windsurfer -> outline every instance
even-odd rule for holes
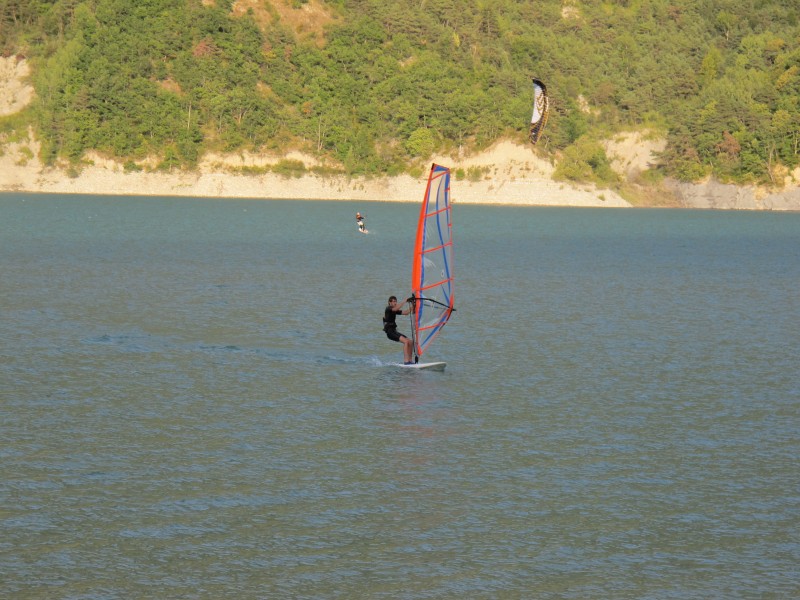
[[[359,211],[358,213],[357,211],[356,219],[359,231],[364,232],[365,232],[365,227],[364,218]]]
[[[390,296],[388,302],[383,319],[384,331],[390,340],[403,343],[404,361],[404,365],[413,364],[412,356],[413,346],[411,339],[397,331],[396,318],[397,314],[406,315],[412,312],[413,305],[404,310],[401,308],[409,302],[405,301],[402,305],[398,306],[396,296]]]

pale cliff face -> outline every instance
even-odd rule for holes
[[[27,82],[27,78],[30,74],[30,69],[27,60],[11,56],[6,58],[0,57],[0,116],[7,116],[19,112],[29,104],[34,98],[34,89]]]

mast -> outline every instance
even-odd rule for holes
[[[411,323],[412,341],[412,345],[414,356],[414,362],[416,365],[419,361],[419,355],[417,351],[417,330],[416,311],[417,299],[415,294],[411,301],[411,308],[409,315]]]

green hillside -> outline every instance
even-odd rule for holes
[[[436,151],[484,147],[501,137],[525,142],[532,103],[531,76],[545,80],[551,95],[551,115],[538,149],[557,158],[559,177],[613,184],[615,176],[599,141],[625,129],[649,127],[667,136],[663,173],[690,181],[712,173],[724,181],[774,183],[800,160],[800,4],[795,0],[619,0],[612,2],[565,0],[185,0],[1,0],[0,5],[0,51],[5,55],[23,54],[32,61],[37,101],[22,114],[0,120],[3,135],[33,127],[42,143],[42,160],[78,163],[90,148],[120,160],[133,170],[144,157],[158,157],[161,169],[191,168],[205,151],[300,149],[336,161],[349,174],[395,174],[409,169]]]

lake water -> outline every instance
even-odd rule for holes
[[[376,599],[797,598],[800,590],[800,213],[458,206],[454,208],[457,313],[424,359],[448,361],[445,373],[411,372],[391,366],[401,359],[401,346],[386,339],[380,323],[388,295],[408,296],[416,204],[64,196],[0,194],[0,595],[4,598],[231,598]],[[369,236],[356,232],[355,210],[365,213]]]

